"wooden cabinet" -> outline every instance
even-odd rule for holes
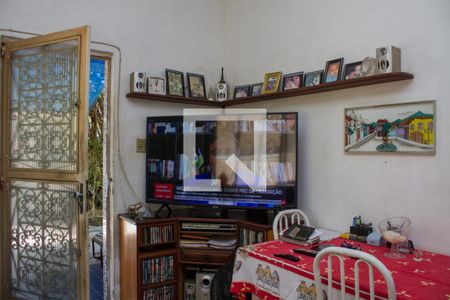
[[[178,257],[177,244],[178,222],[174,220],[149,219],[144,221],[138,221],[121,215],[119,219],[120,239],[120,273],[121,299],[156,299],[167,300],[178,299]]]
[[[167,296],[161,300],[183,299],[184,278],[186,277],[185,268],[192,267],[218,268],[234,258],[236,247],[252,243],[269,240],[273,238],[271,225],[259,224],[247,221],[224,219],[176,218],[149,218],[141,220],[130,219],[126,214],[120,214],[119,218],[120,240],[120,273],[121,299],[138,299],[142,300],[155,299],[159,296]],[[226,237],[237,241],[236,245],[228,249],[214,248],[207,241],[214,237]],[[186,237],[198,236],[205,243],[194,245],[184,242]],[[203,225],[211,225],[209,229],[205,230]]]

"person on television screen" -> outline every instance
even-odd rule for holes
[[[253,147],[248,148],[245,144],[249,142],[242,138],[238,139],[235,134],[231,133],[232,134],[227,133],[214,137],[209,145],[209,160],[211,168],[211,178],[220,179],[221,181],[221,187],[249,187],[248,184],[257,185],[266,185],[265,177],[253,176],[253,171],[251,171],[252,175],[249,177],[245,177],[247,176],[245,171],[240,174],[240,170],[238,165],[233,166],[237,173],[226,163],[227,159],[234,154],[249,170],[250,168],[245,161],[238,158],[243,151],[243,155],[253,157]]]
[[[227,187],[235,185],[236,175],[232,169],[227,165],[225,161],[233,154],[239,157],[239,142],[236,137],[232,134],[225,134],[214,137],[209,145],[209,160],[211,167],[211,178],[220,179],[222,187]]]

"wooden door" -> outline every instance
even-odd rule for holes
[[[2,196],[2,224],[1,299],[88,299],[88,264],[86,210],[87,148],[87,112],[89,69],[89,26],[78,28],[22,40],[6,42],[3,49],[2,124],[2,166],[1,170]]]

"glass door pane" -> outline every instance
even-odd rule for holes
[[[11,56],[10,99],[9,117],[10,121],[10,159],[10,168],[69,171],[76,171],[77,161],[77,124],[78,92],[78,38],[67,41],[14,51]]]
[[[77,226],[78,204],[75,195],[77,184],[40,182],[17,180],[11,180],[9,185],[11,209],[11,289],[12,295],[28,299],[77,299],[77,274],[78,249],[77,244]]]

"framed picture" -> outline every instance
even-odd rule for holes
[[[303,78],[303,72],[296,72],[298,73],[294,73],[283,75],[283,82],[282,87],[283,90],[296,89],[301,87],[302,86]]]
[[[169,69],[166,69],[166,85],[167,93],[168,95],[181,96],[185,96],[184,89],[184,76],[183,72],[173,70]]]
[[[263,94],[274,93],[278,91],[279,89],[282,73],[280,72],[273,72],[271,73],[266,73],[265,76],[263,84],[262,93]]]
[[[344,68],[343,77],[344,80],[359,78],[363,77],[362,76],[361,70],[362,72],[362,61],[358,61],[360,62],[349,63],[351,64],[346,64]]]
[[[190,97],[195,98],[197,98],[206,99],[206,95],[205,80],[203,75],[196,74],[192,73],[187,73],[188,87]]]
[[[326,63],[325,71],[325,75],[324,82],[327,83],[334,82],[340,80],[340,75],[342,70],[344,59],[342,58],[338,58],[340,59],[331,60]]]
[[[351,108],[345,109],[345,125],[344,129],[345,143],[345,153],[386,153],[419,154],[435,154],[436,135],[435,134],[436,127],[435,116],[435,100],[427,101],[363,107]]]
[[[251,85],[239,85],[241,86],[236,86],[234,89],[234,99],[246,97],[250,96],[251,89]]]
[[[262,92],[263,82],[258,83],[252,84],[251,89],[251,96],[256,96],[261,95]]]
[[[148,93],[153,94],[164,95],[165,93],[165,81],[163,78],[153,77],[148,77],[147,80],[147,85]]]
[[[304,86],[307,87],[316,86],[321,84],[324,72],[323,70],[318,70],[320,71],[316,71],[307,73],[304,74]]]

